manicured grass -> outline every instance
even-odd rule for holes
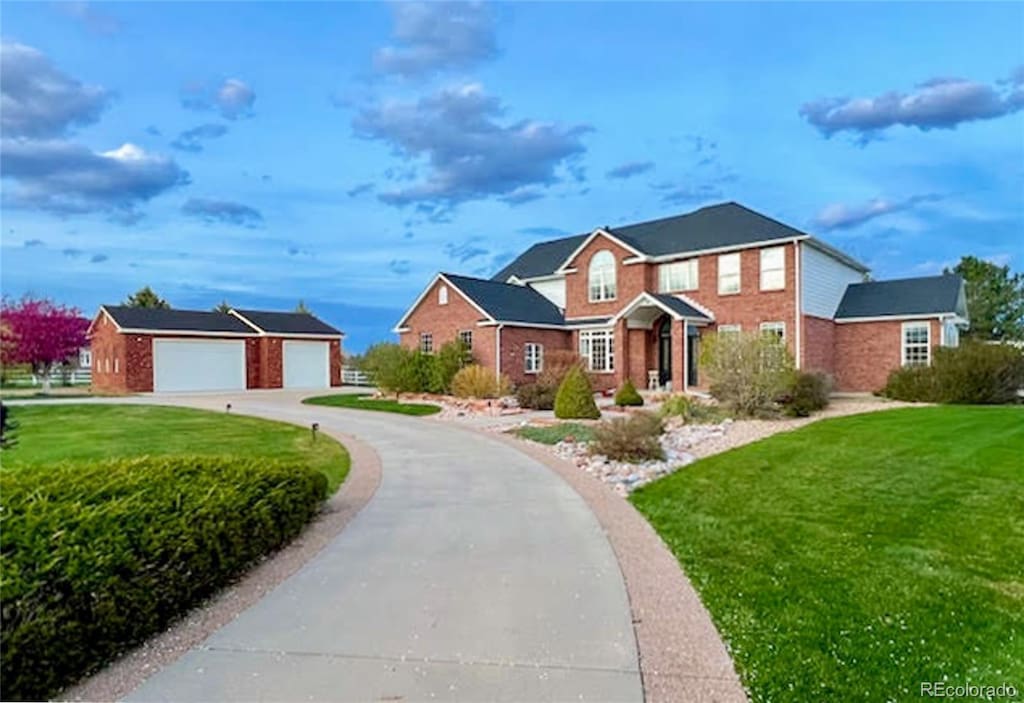
[[[535,427],[529,426],[516,429],[514,433],[519,437],[544,444],[553,445],[571,436],[577,441],[588,442],[593,440],[594,435],[592,427],[578,423],[567,422],[543,427]]]
[[[677,556],[730,647],[739,672],[754,701],[895,700],[919,699],[921,682],[945,681],[949,684],[1024,684],[1024,408],[951,406],[889,411],[829,420],[706,459],[637,491],[631,498]]]
[[[305,399],[303,403],[316,405],[363,410],[386,412],[415,416],[423,416],[436,414],[442,409],[437,405],[417,403],[403,403],[390,399],[373,399],[367,394],[353,394],[349,393],[314,397]]]
[[[3,452],[3,467],[12,469],[31,464],[44,464],[67,460],[82,461],[150,455],[195,454],[226,455],[299,461],[327,476],[329,494],[335,491],[349,472],[350,458],[345,448],[331,438],[321,435],[314,442],[309,430],[292,425],[249,417],[181,408],[126,405],[63,405],[43,404],[11,407],[11,417],[21,425],[16,432],[18,443],[14,450]]]

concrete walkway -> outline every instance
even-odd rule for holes
[[[542,464],[500,441],[447,424],[389,414],[301,405],[296,393],[266,392],[234,395],[148,396],[116,401],[170,404],[221,410],[230,402],[234,412],[335,429],[371,443],[381,457],[384,478],[376,495],[331,544],[261,601],[171,665],[155,674],[127,698],[134,701],[565,701],[569,700],[640,701],[644,700],[628,599],[617,560],[594,515],[576,492]]]

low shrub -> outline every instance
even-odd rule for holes
[[[540,427],[530,426],[522,427],[515,430],[515,434],[520,437],[543,444],[554,445],[561,441],[588,442],[592,441],[595,432],[591,426],[570,422],[559,423],[559,424]]]
[[[559,388],[556,395],[554,409],[556,417],[563,419],[596,419],[600,417],[600,412],[597,407],[594,397],[593,389],[588,378],[579,365],[570,368]]]
[[[452,388],[452,381],[459,370],[473,363],[473,355],[468,346],[459,339],[443,344],[437,354],[432,356],[423,355],[432,360],[428,364],[431,376],[428,383],[429,392],[440,393],[450,393]]]
[[[621,387],[616,393],[614,397],[614,401],[615,405],[620,407],[633,406],[642,406],[645,402],[635,387],[631,380],[627,378]]]
[[[718,423],[729,417],[729,413],[719,406],[696,401],[683,394],[669,396],[662,404],[659,410],[660,416],[664,418],[673,417],[681,417],[686,423],[699,424],[709,424]]]
[[[813,412],[823,409],[828,406],[833,384],[831,379],[827,374],[815,372],[801,372],[794,374],[791,384],[782,401],[786,414],[796,417],[807,417]]]
[[[519,406],[523,408],[542,410],[553,410],[557,388],[545,385],[539,383],[521,384],[516,390],[516,396]]]
[[[591,453],[605,456],[615,461],[637,462],[649,460],[663,460],[665,456],[664,451],[658,439],[663,430],[663,424],[661,418],[651,412],[638,412],[624,418],[616,418],[602,422],[594,429],[594,438],[590,445]]]
[[[904,367],[891,372],[882,395],[898,400],[958,404],[1004,404],[1018,402],[1018,389],[1024,388],[1024,351],[1013,346],[967,341],[958,348],[934,348],[932,366]]]
[[[237,577],[249,564],[293,539],[318,510],[327,486],[324,475],[307,467],[252,459],[168,456],[79,464],[41,465],[0,472],[3,507],[0,535],[0,570],[4,575],[0,592],[3,698],[43,701],[133,645],[166,628],[169,623]]]
[[[467,398],[492,399],[508,395],[510,391],[510,384],[507,377],[503,375],[496,376],[494,371],[479,365],[473,364],[463,368],[456,373],[452,380],[452,392],[456,397]]]

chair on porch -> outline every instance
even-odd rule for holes
[[[660,375],[658,369],[650,369],[648,372],[648,378],[647,389],[652,391],[659,390],[660,386]]]

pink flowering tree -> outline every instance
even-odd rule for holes
[[[78,309],[57,304],[52,301],[25,296],[19,302],[4,298],[0,307],[0,350],[3,364],[30,364],[35,374],[43,379],[43,391],[50,392],[50,376],[54,368],[74,357],[79,349],[87,345],[86,333],[90,322],[82,317]]]

